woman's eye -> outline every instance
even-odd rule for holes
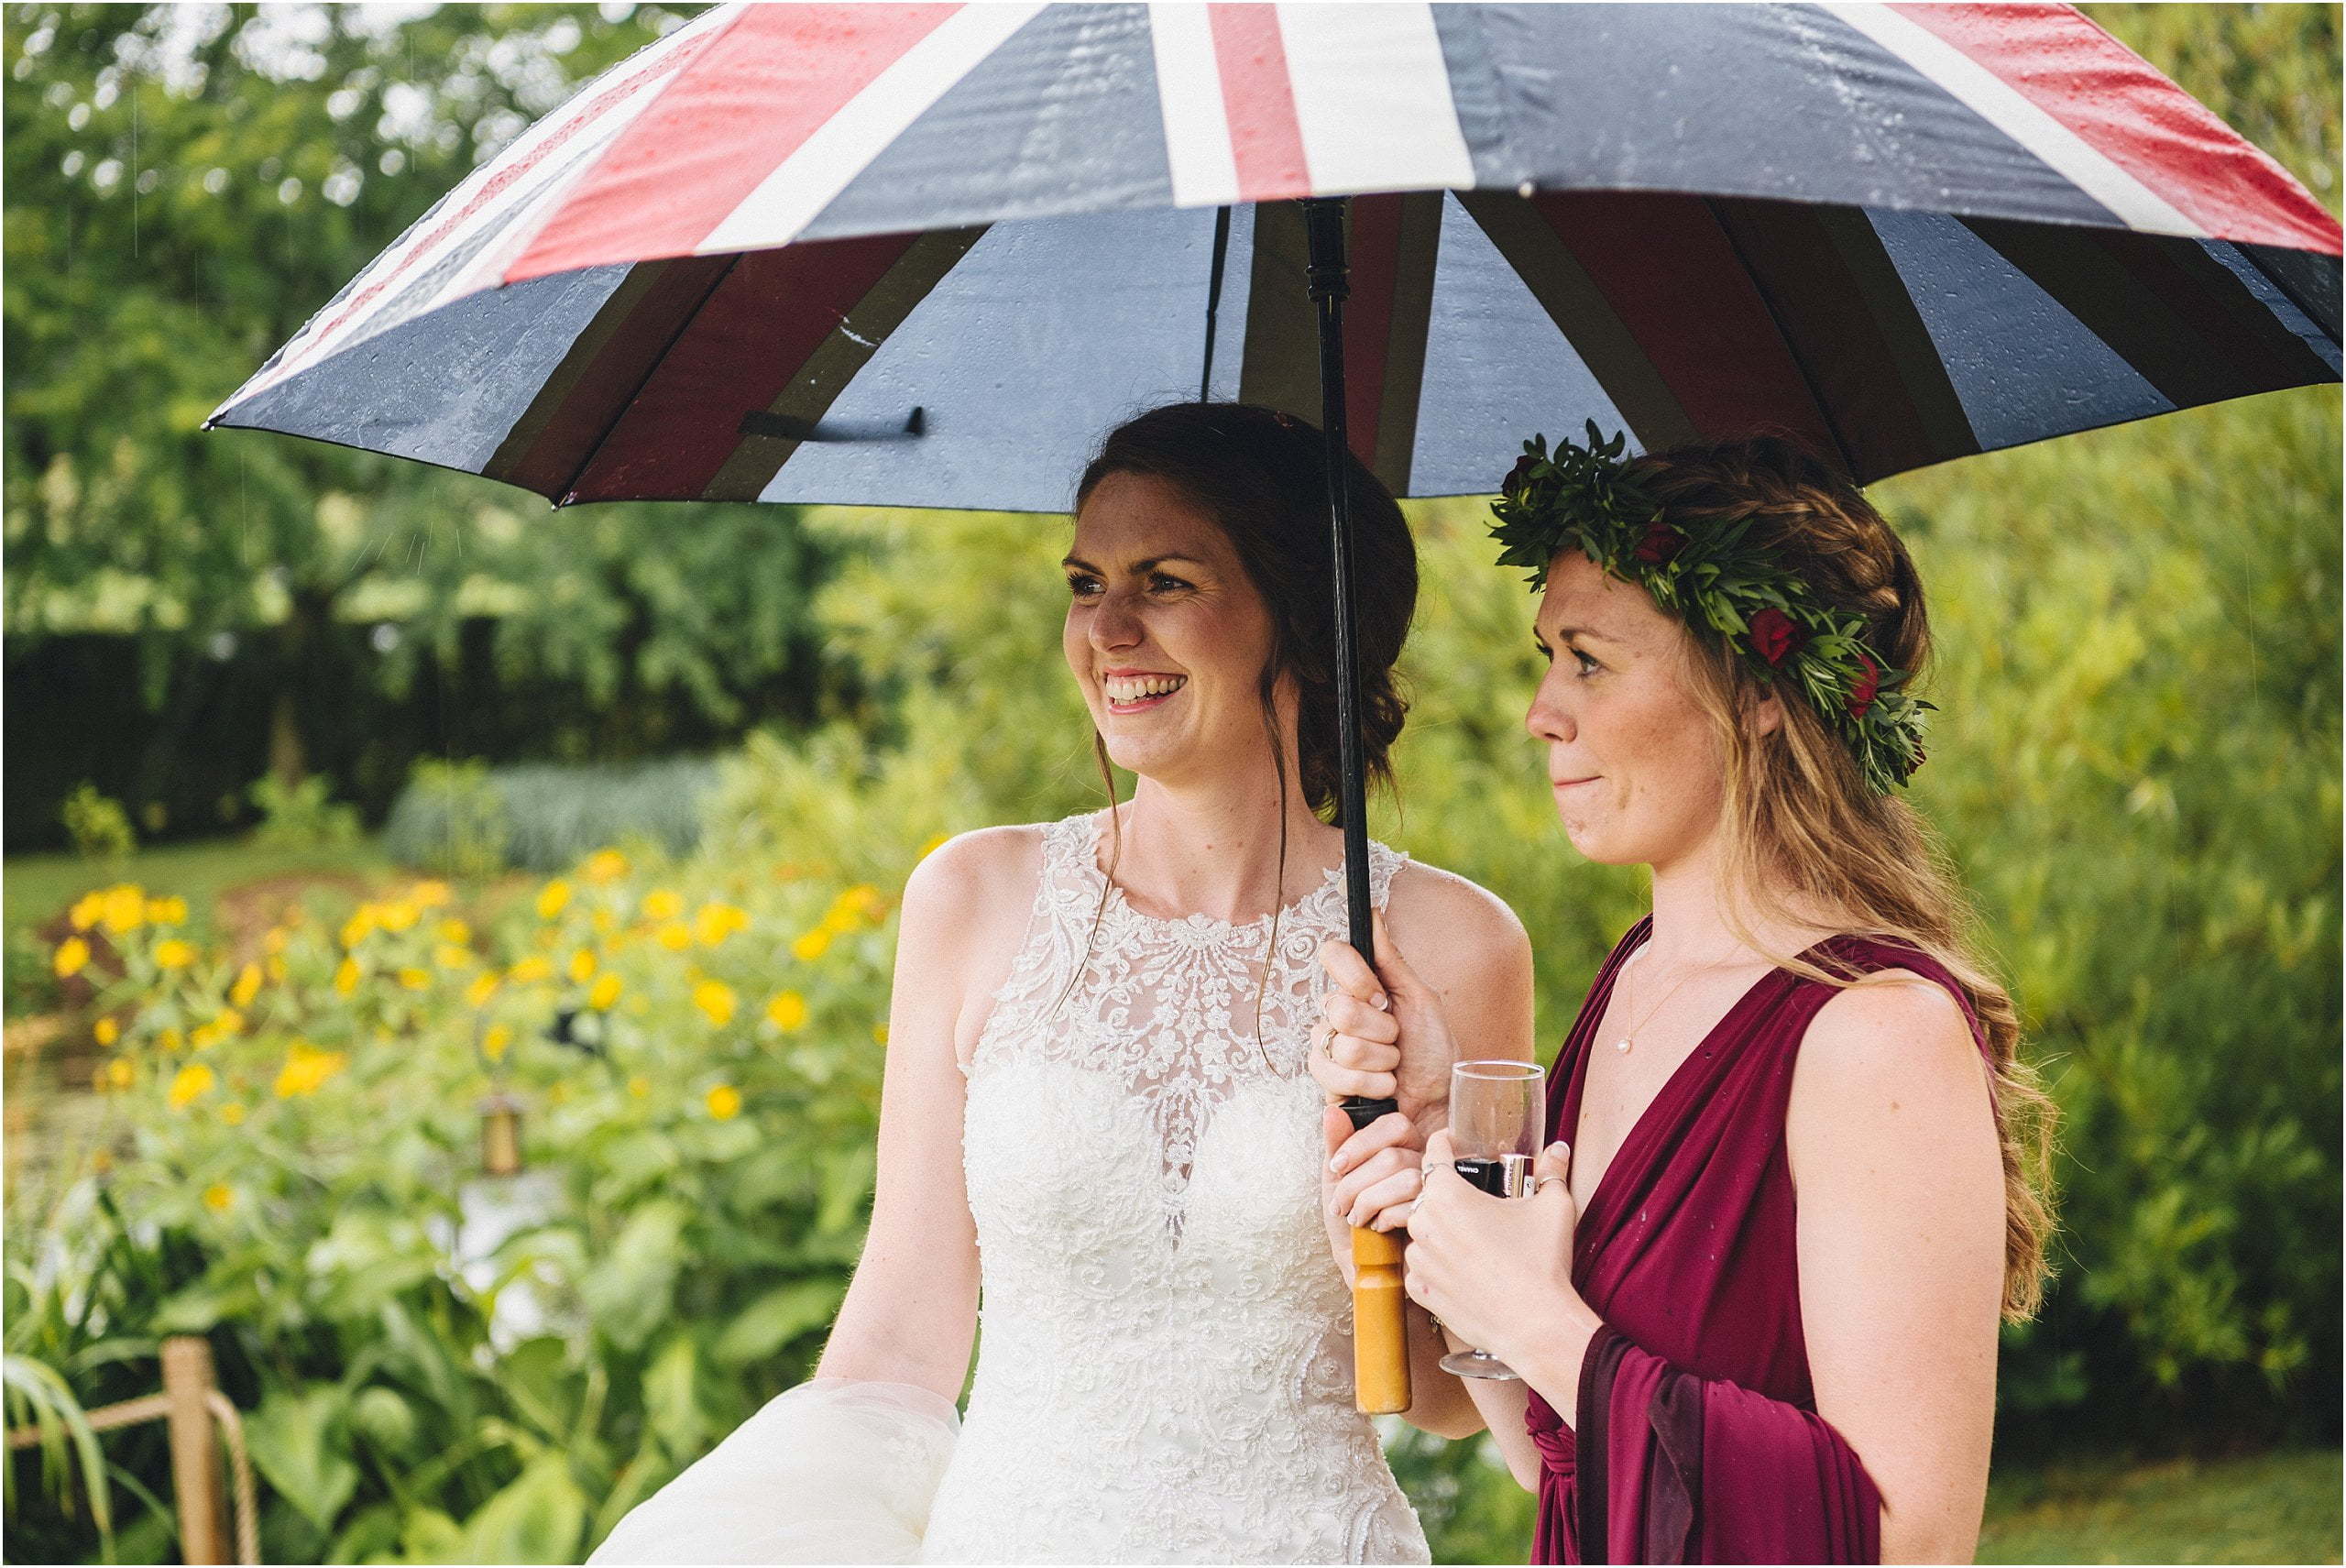
[[[1097,579],[1087,576],[1072,575],[1068,577],[1068,584],[1072,596],[1078,598],[1089,597],[1100,591],[1100,585]]]
[[[1570,653],[1578,663],[1576,674],[1584,676],[1595,673],[1604,667],[1583,651],[1578,649],[1571,649]]]
[[[1182,580],[1165,574],[1152,574],[1151,586],[1153,591],[1170,591],[1189,588],[1190,585]]]
[[[1552,664],[1554,658],[1553,650],[1544,643],[1535,642],[1535,648],[1544,662]]]

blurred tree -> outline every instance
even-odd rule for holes
[[[531,497],[473,478],[274,436],[198,433],[202,419],[404,226],[570,90],[697,10],[608,5],[11,7],[5,32],[6,611],[12,641],[92,629],[137,635],[148,703],[159,706],[188,653],[264,638],[277,669],[269,772],[289,788],[306,771],[299,694],[364,677],[334,656],[336,622],[372,622],[387,680],[400,687],[426,659],[453,665],[464,619],[495,617],[499,673],[577,680],[598,705],[626,694],[678,699],[721,724],[776,715],[743,713],[740,693],[808,652],[792,639],[813,561],[785,508],[605,508],[548,519]]]

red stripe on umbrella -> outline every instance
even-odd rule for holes
[[[858,302],[923,236],[913,235],[877,236],[744,253],[668,351],[565,499],[574,502],[641,496],[695,499],[704,493],[742,440],[741,416],[769,408],[812,354],[841,326]],[[759,345],[754,356],[741,352],[749,342]]]
[[[1375,468],[1398,273],[1398,258],[1402,197],[1396,194],[1356,197],[1351,203],[1347,247],[1351,291],[1343,317],[1347,443],[1365,466]]]
[[[2095,27],[2080,27],[2073,7],[2057,5],[1905,4],[1891,8],[1983,67],[2211,235],[2237,241],[2341,253],[2341,227],[2281,166],[2115,39]]]
[[[1785,426],[1831,452],[1836,442],[1786,341],[1716,216],[1702,199],[1668,193],[1594,192],[1553,194],[1539,198],[1540,210],[1595,280],[1690,420],[1701,430],[1727,430],[1766,422]]]
[[[1209,8],[1241,200],[1254,202],[1310,195],[1311,189],[1288,64],[1274,5],[1213,4]]]
[[[961,7],[957,5],[777,5],[749,6],[688,78],[677,82],[624,134],[507,275],[508,282],[612,259],[692,254],[733,211],[878,77]]]

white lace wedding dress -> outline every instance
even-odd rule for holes
[[[957,1442],[952,1407],[926,1390],[825,1379],[787,1391],[613,1530],[594,1563],[919,1561],[965,1563],[1426,1563],[1427,1541],[1353,1398],[1351,1303],[1319,1212],[1322,1096],[1303,1065],[1321,979],[1316,949],[1346,927],[1341,867],[1280,915],[1266,982],[1262,966],[1273,923],[1154,918],[1134,910],[1101,871],[1104,813],[1044,826],[1041,878],[1025,941],[968,1066],[963,1159],[982,1265],[977,1375]],[[1380,907],[1404,856],[1373,845],[1370,882]]]
[[[1135,911],[1100,871],[1104,815],[1082,815],[1044,828],[1043,872],[1028,938],[969,1065],[963,1158],[983,1270],[981,1346],[965,1425],[928,1519],[925,1562],[1425,1563],[1426,1541],[1353,1397],[1351,1303],[1319,1214],[1322,1095],[1303,1067],[1321,977],[1316,949],[1345,928],[1341,872],[1282,913],[1255,1037],[1255,1004],[1271,920],[1157,919]],[[1380,906],[1401,858],[1379,844],[1371,849],[1372,897]]]

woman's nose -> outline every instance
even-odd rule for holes
[[[1550,742],[1570,741],[1576,733],[1576,727],[1568,710],[1568,705],[1553,692],[1555,681],[1552,675],[1540,685],[1527,712],[1525,726],[1532,739]]]
[[[1090,641],[1096,649],[1108,651],[1130,647],[1141,641],[1140,620],[1129,598],[1112,591],[1103,595],[1091,618]]]

